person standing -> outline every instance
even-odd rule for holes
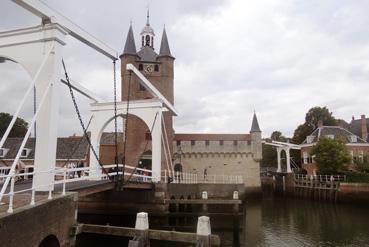
[[[85,162],[81,161],[77,164],[77,168],[80,168],[77,170],[77,174],[80,179],[82,172],[82,168],[84,167],[84,163]]]

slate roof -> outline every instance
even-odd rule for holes
[[[161,43],[160,49],[159,56],[167,56],[172,57],[169,46],[169,44],[165,28],[164,27],[163,31]]]
[[[361,127],[361,123],[362,119],[355,119],[357,120],[352,120],[350,124],[348,129],[353,133],[356,135],[361,137],[362,135]],[[368,131],[369,129],[369,118],[365,118],[366,123],[367,127]],[[366,140],[367,141],[369,141],[369,134]]]
[[[88,151],[88,144],[87,139],[80,136],[73,136],[71,137],[59,137],[57,141],[57,149],[56,158],[57,160],[72,159],[74,160],[85,159]],[[8,138],[4,144],[3,148],[9,149],[5,157],[0,159],[14,159],[24,138]],[[102,145],[114,145],[115,141],[114,132],[103,132],[100,143]],[[35,144],[36,140],[35,138],[29,138],[26,143],[25,148],[31,149],[31,151],[27,157],[20,159],[34,159]],[[121,140],[123,137],[123,133],[119,132],[118,135],[118,140]]]
[[[252,124],[251,128],[250,133],[253,132],[261,132],[258,122],[257,117],[255,112],[253,116]]]
[[[309,135],[314,137],[311,142],[312,143],[307,143],[307,139],[305,139],[305,141],[301,144],[311,144],[316,143],[319,139],[321,137],[332,135],[334,136],[334,139],[341,139],[345,141],[347,143],[358,143],[367,144],[367,142],[348,130],[338,126],[322,126],[313,131],[313,132]],[[353,135],[357,136],[357,142],[352,142],[351,137]]]
[[[134,37],[132,26],[131,24],[127,35],[125,46],[123,51],[123,55],[137,55],[137,52]]]
[[[156,62],[158,55],[154,50],[152,47],[148,46],[143,46],[138,53],[137,53],[140,58],[141,61],[152,62]]]
[[[214,141],[221,141],[219,140],[228,141],[250,141],[252,137],[248,134],[201,134],[191,133],[187,133],[185,134],[175,134],[175,140],[182,141],[192,141],[190,140],[199,141],[207,141],[205,140]]]

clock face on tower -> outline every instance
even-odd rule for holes
[[[144,70],[145,74],[151,74],[154,70],[154,65],[152,64],[145,64],[144,66]]]

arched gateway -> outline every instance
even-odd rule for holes
[[[152,174],[154,182],[160,181],[161,171],[161,152],[162,112],[166,109],[160,99],[148,99],[146,100],[138,100],[130,102],[129,107],[129,114],[134,115],[143,120],[149,130],[152,128]],[[114,116],[114,103],[95,103],[91,104],[91,110],[93,118],[91,124],[90,131],[91,129],[91,143],[98,154],[99,150],[99,145],[101,136],[105,128]],[[99,177],[102,172],[99,164],[92,152],[90,152],[90,166],[95,172],[92,177]],[[117,115],[125,115],[127,110],[127,102],[117,102]],[[126,165],[132,165],[131,163]]]

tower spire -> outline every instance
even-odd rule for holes
[[[133,31],[132,25],[132,21],[130,24],[130,25],[126,40],[125,47],[124,45],[123,55],[127,54],[130,55],[137,55],[137,53],[135,43]]]
[[[147,19],[146,26],[150,26],[149,18],[150,18],[149,6],[148,5],[147,12]]]
[[[257,118],[255,111],[254,113],[252,123],[252,124],[251,128],[250,133],[255,132],[261,132]]]
[[[159,56],[167,56],[172,57],[169,46],[169,44],[166,32],[165,25],[164,27],[162,37],[160,49]]]

